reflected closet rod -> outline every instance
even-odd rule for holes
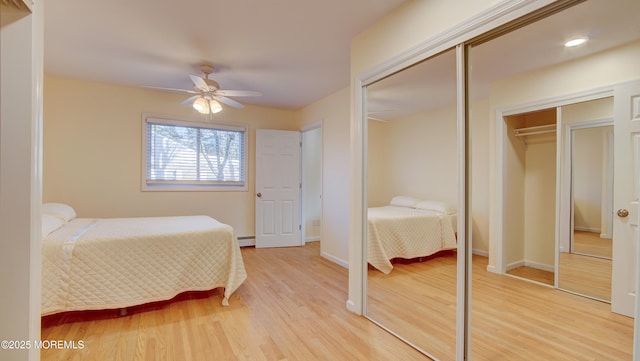
[[[514,136],[519,137],[531,135],[556,132],[556,124],[550,124],[548,125],[537,126],[515,129],[514,130]]]

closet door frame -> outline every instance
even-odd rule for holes
[[[505,211],[507,176],[505,169],[508,139],[507,126],[504,118],[513,115],[532,112],[547,109],[556,108],[556,134],[562,134],[563,125],[561,111],[562,106],[613,96],[613,87],[609,86],[585,91],[497,109],[495,118],[496,152],[496,175],[495,190],[496,198],[495,215],[491,222],[492,234],[493,248],[490,252],[489,264],[487,267],[487,271],[499,274],[506,274],[506,264],[504,248],[505,231],[504,226],[508,220]],[[569,205],[564,202],[561,196],[569,190],[561,183],[562,161],[562,142],[560,136],[556,141],[556,198],[555,210],[556,214],[555,231],[555,255],[554,269],[558,270],[558,254],[560,235],[568,232],[571,226],[569,222]],[[558,272],[554,273],[554,288],[558,287]]]

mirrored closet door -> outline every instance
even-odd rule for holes
[[[435,360],[563,360],[602,359],[629,360],[633,358],[634,319],[613,306],[617,288],[626,297],[625,306],[636,304],[628,301],[635,292],[635,244],[617,236],[621,225],[629,226],[609,200],[611,192],[615,203],[621,188],[608,169],[613,162],[614,175],[622,163],[629,175],[629,160],[618,162],[620,138],[628,145],[629,133],[620,133],[619,119],[630,120],[629,98],[635,91],[617,84],[640,79],[636,60],[640,45],[640,2],[633,0],[602,0],[561,1],[465,42],[466,79],[465,104],[456,97],[456,57],[451,49],[374,82],[363,81],[363,109],[369,120],[363,126],[364,206],[365,316]],[[612,246],[611,305],[606,298],[573,287],[571,277],[594,278],[584,271],[585,265],[575,267],[562,260],[566,253],[605,260],[609,257],[594,253],[594,248],[579,240],[579,232],[595,233],[605,243],[610,233]],[[471,263],[460,262],[460,235],[454,235],[455,244],[443,239],[435,250],[414,252],[414,246],[423,247],[432,226],[405,226],[424,212],[438,213],[442,234],[450,221],[469,234],[473,253]],[[456,135],[456,108],[466,112],[468,143],[459,145]],[[590,156],[580,148],[587,131],[582,128],[598,128],[600,144],[588,139]],[[459,167],[466,169],[465,183],[470,192],[458,198]],[[600,174],[583,167],[583,156],[592,161],[598,152]],[[575,47],[564,46],[565,41],[582,36],[588,41]],[[520,266],[535,276],[513,276],[508,272]],[[464,300],[463,274],[466,266],[471,272]],[[464,321],[455,298],[469,305]],[[594,226],[587,214],[600,212],[600,226]],[[455,204],[471,204],[465,214],[456,213]],[[600,204],[597,211],[584,203],[596,199]],[[469,219],[467,227],[460,227],[460,219]],[[407,243],[401,240],[417,228]],[[588,197],[581,194],[582,188],[588,188]],[[356,92],[356,104],[360,104],[360,92]],[[466,164],[454,164],[466,156]],[[536,278],[541,274],[547,279],[543,282]],[[458,153],[467,146],[467,155]]]
[[[367,86],[368,136],[367,143],[368,229],[367,258],[368,262],[367,293],[367,317],[394,333],[426,354],[440,360],[456,360],[456,286],[457,244],[456,239],[457,219],[456,208],[458,201],[456,82],[456,50],[449,50]]]
[[[640,43],[640,32],[637,25],[640,3],[633,1],[588,0],[552,14],[548,13],[525,26],[518,25],[470,42],[468,47],[470,80],[469,95],[472,164],[471,168],[472,214],[475,223],[486,214],[496,215],[487,231],[482,227],[474,228],[472,239],[474,254],[472,264],[471,355],[474,360],[512,359],[523,360],[632,359],[634,319],[614,312],[605,297],[591,294],[594,290],[573,289],[572,281],[584,288],[592,266],[570,265],[563,259],[580,248],[584,254],[595,252],[584,248],[574,230],[597,234],[599,251],[605,240],[611,212],[607,190],[610,144],[615,144],[605,127],[598,127],[597,144],[590,140],[588,150],[576,148],[587,135],[574,122],[603,125],[603,119],[611,116],[600,112],[598,105],[609,106],[609,115],[612,111],[611,92],[603,92],[601,88],[640,78],[640,72],[632,70]],[[517,266],[527,268],[530,273],[550,274],[549,282],[531,282],[529,277],[510,277],[509,272]],[[566,41],[582,36],[588,41],[576,47],[563,46]],[[490,140],[487,150],[474,141],[488,136]],[[537,117],[545,112],[553,119],[539,123]],[[581,157],[589,157],[588,163],[598,169],[585,169]],[[590,259],[606,260],[606,256],[590,255]],[[637,273],[634,265],[626,271],[631,275]],[[495,188],[486,197],[487,185]],[[591,221],[591,213],[598,214],[597,221]],[[486,169],[492,169],[492,175],[486,175]],[[520,137],[522,130],[530,133]]]

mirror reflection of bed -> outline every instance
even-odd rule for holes
[[[369,116],[368,127],[368,270],[367,317],[439,360],[455,360],[456,316],[456,229],[457,184],[457,129],[455,104],[455,52],[450,50],[402,71],[367,87]],[[416,100],[415,96],[432,101]],[[430,91],[435,87],[439,92]]]

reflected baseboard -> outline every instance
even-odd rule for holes
[[[489,256],[489,252],[484,250],[476,249],[472,249],[472,254],[480,256],[487,257]]]
[[[555,267],[553,265],[549,265],[527,260],[522,260],[520,261],[514,262],[507,265],[506,270],[507,271],[517,268],[525,266],[526,267],[534,268],[540,270],[549,272],[553,272],[555,271]]]
[[[349,264],[348,262],[329,254],[325,252],[321,252],[320,256],[345,268],[349,269]]]

